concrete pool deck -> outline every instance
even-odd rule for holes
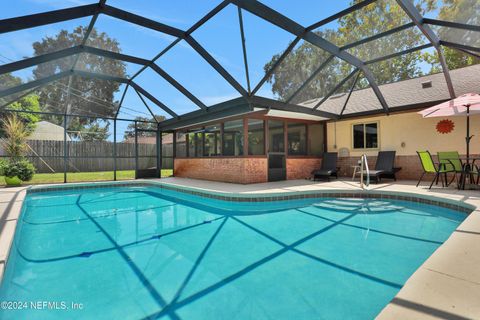
[[[463,191],[452,188],[433,188],[429,190],[424,186],[416,188],[413,181],[398,181],[369,186],[371,191],[414,194],[420,197],[434,197],[450,201],[459,201],[477,208],[464,221],[443,245],[438,248],[409,279],[397,295],[383,310],[378,316],[379,319],[480,319],[480,190],[467,190]],[[361,191],[359,183],[348,180],[338,180],[330,182],[314,182],[306,180],[295,180],[258,184],[242,185],[172,177],[153,181],[168,185],[199,189],[213,192],[247,195],[282,193],[336,191]],[[26,192],[26,187],[18,188],[0,188],[0,278],[8,254],[17,221]]]

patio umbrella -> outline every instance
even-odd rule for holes
[[[470,114],[480,114],[480,95],[475,93],[467,93],[449,101],[431,107],[419,112],[424,118],[435,117],[463,116],[466,116],[466,149],[467,163],[469,156],[469,145],[470,141],[473,136],[470,135]]]

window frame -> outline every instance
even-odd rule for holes
[[[380,149],[380,121],[368,121],[364,122],[360,122],[352,123],[351,126],[351,146],[352,150],[370,150],[374,151]],[[365,131],[366,126],[371,124],[375,124],[377,128],[377,147],[371,148],[367,148],[366,145],[367,141],[366,136],[366,129]],[[362,125],[363,127],[363,147],[361,148],[356,148],[355,146],[354,127],[358,125]]]

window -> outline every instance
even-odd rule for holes
[[[248,155],[265,155],[264,142],[264,121],[255,119],[248,119]]]
[[[307,155],[306,148],[306,125],[301,123],[288,123],[288,155]]]
[[[312,124],[308,126],[308,142],[309,146],[308,151],[308,155],[319,156],[323,155],[324,149],[324,143],[325,139],[324,134],[324,126],[323,122],[318,124]]]
[[[176,135],[176,156],[179,157],[186,157],[186,134],[182,132],[177,132]]]
[[[228,156],[236,156],[243,155],[243,138],[244,140],[243,133],[244,133],[243,126],[243,119],[239,120],[229,121],[224,123],[223,148],[223,155]]]
[[[269,120],[268,122],[269,148],[269,152],[283,152],[285,151],[284,140],[284,122],[282,121]]]
[[[188,155],[189,157],[193,157],[197,156],[195,154],[195,133],[189,133],[187,134],[188,142]]]
[[[204,135],[203,130],[200,130],[203,132],[199,132],[195,133],[196,141],[195,146],[196,152],[195,156],[197,157],[201,157],[203,154]]]
[[[205,128],[205,137],[204,156],[215,156],[220,155],[220,125],[213,125],[215,126],[210,126]]]
[[[373,122],[375,123],[371,123],[357,124],[353,125],[353,149],[373,149],[378,148],[378,122]]]

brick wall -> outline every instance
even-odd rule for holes
[[[267,172],[267,158],[176,158],[174,164],[175,176],[198,179],[227,182],[246,184],[267,182],[268,177]],[[311,158],[287,158],[287,180],[302,179],[309,177],[312,170],[320,168],[321,164],[321,159]],[[421,164],[417,155],[402,155],[396,157],[395,166],[403,168],[397,174],[397,179],[404,180],[417,180],[423,171]],[[359,157],[338,157],[338,166],[340,167],[339,176],[347,177],[351,177],[353,172],[352,166],[357,164]],[[372,171],[375,168],[376,156],[368,156],[369,167]],[[437,161],[435,155],[433,160]]]
[[[174,161],[174,175],[180,177],[216,181],[246,184],[251,183],[256,183],[267,182],[267,158],[176,158]]]
[[[423,171],[418,155],[401,155],[396,157],[395,162],[395,166],[403,168],[396,174],[397,179],[404,180],[418,180]],[[341,167],[340,171],[340,175],[346,177],[351,177],[353,173],[352,165],[356,165],[360,157],[342,157],[338,159],[339,166]],[[377,156],[367,156],[368,159],[369,169],[374,170]],[[438,161],[435,155],[433,155],[434,161]]]
[[[317,158],[287,158],[286,162],[287,166],[287,180],[302,179],[307,178],[311,176],[311,171],[317,169],[321,168],[321,159]]]

